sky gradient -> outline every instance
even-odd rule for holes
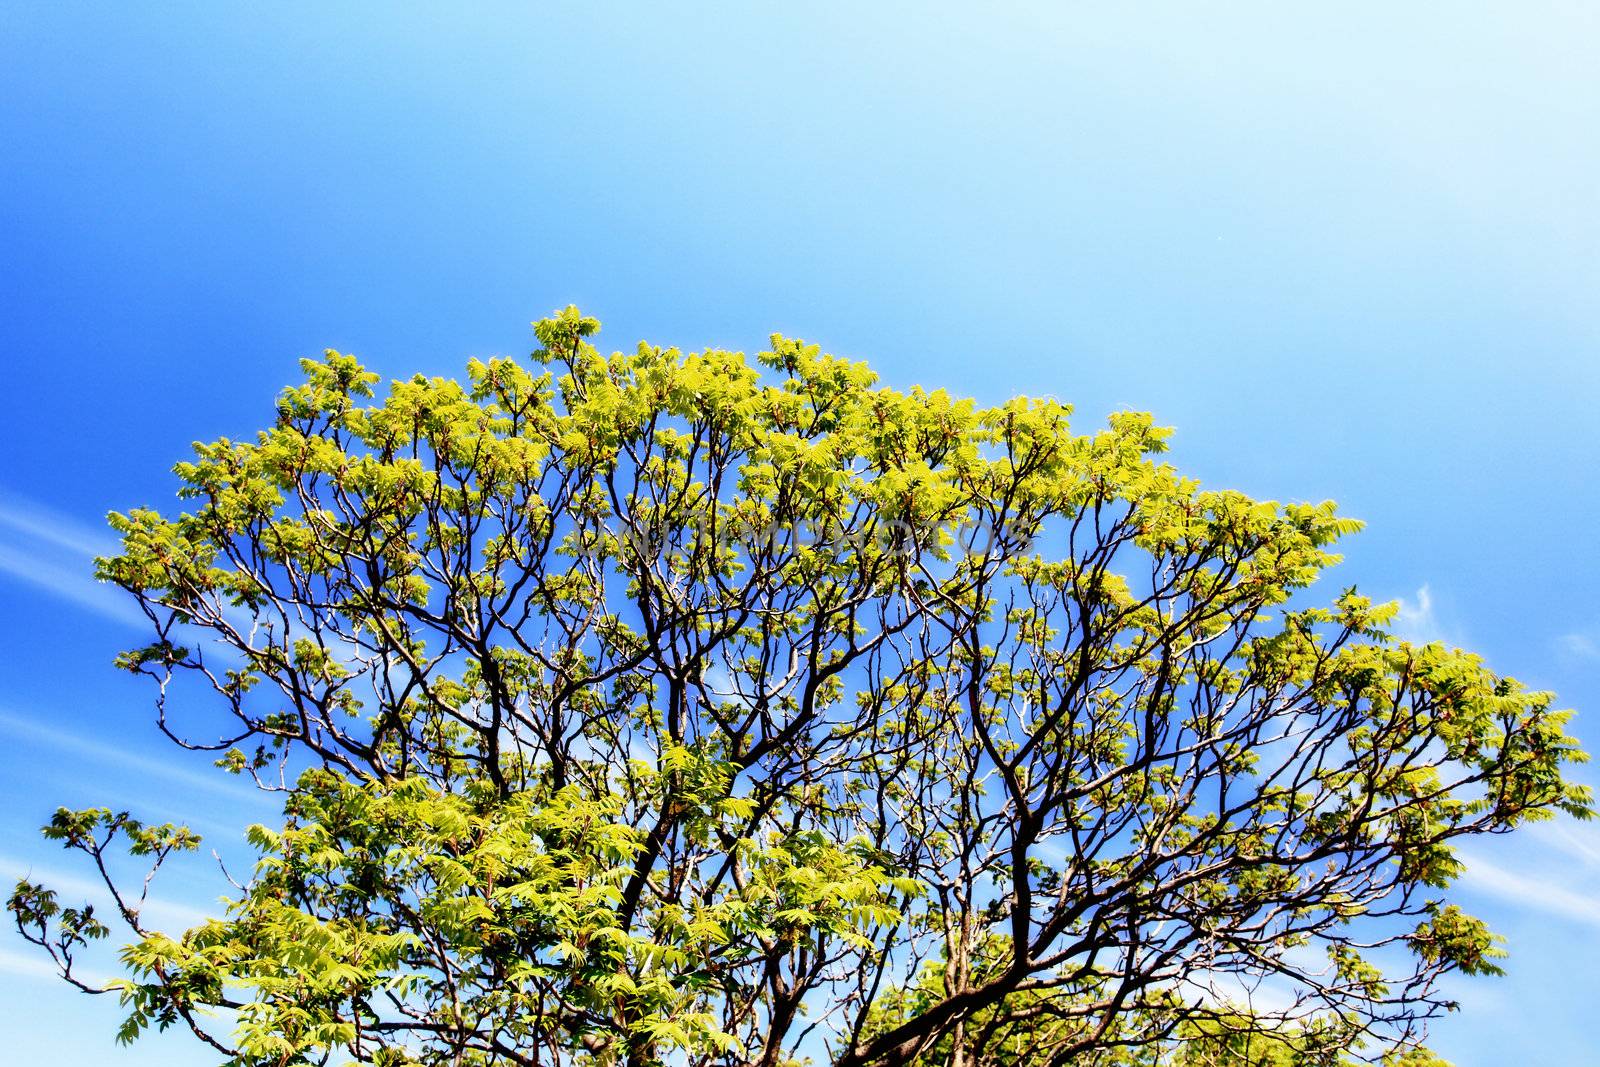
[[[460,373],[468,357],[527,352],[530,320],[571,302],[603,320],[602,350],[651,342],[759,351],[776,330],[870,362],[890,385],[942,387],[992,403],[1022,391],[1074,403],[1082,429],[1125,407],[1177,427],[1172,460],[1206,484],[1281,499],[1331,499],[1369,523],[1329,582],[1404,601],[1405,633],[1457,642],[1581,711],[1574,732],[1600,751],[1600,489],[1600,195],[1600,11],[1584,3],[1441,7],[1232,5],[914,7],[891,5],[489,7],[455,18],[425,7],[189,6],[7,5],[0,13],[0,336],[7,375],[0,491],[0,877],[83,875],[35,832],[57,804],[106,803],[192,821],[226,857],[243,858],[239,827],[273,809],[159,742],[146,689],[109,662],[136,635],[129,604],[88,578],[109,508],[173,505],[170,468],[193,440],[252,434],[302,357],[335,346],[387,376]],[[1462,1012],[1436,1026],[1432,1046],[1462,1067],[1594,1059],[1593,989],[1600,986],[1600,832],[1562,822],[1474,846],[1463,898],[1509,939],[1508,977],[1461,983]],[[196,1064],[211,1060],[176,1032],[113,1052],[117,1007],[54,984],[17,936],[0,933],[0,1027],[14,1062]],[[208,858],[161,888],[172,924],[197,916],[223,888]]]

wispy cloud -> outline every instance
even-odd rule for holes
[[[1535,876],[1511,871],[1479,856],[1462,854],[1468,868],[1463,879],[1468,885],[1484,893],[1498,897],[1525,908],[1530,908],[1572,921],[1600,927],[1600,893],[1584,891],[1557,883],[1547,876]],[[1547,866],[1542,869],[1547,872],[1555,868]]]
[[[26,978],[53,981],[58,980],[58,971],[42,951],[36,956],[4,949],[0,949],[0,973]],[[93,984],[104,984],[100,976],[78,975],[75,967],[74,974]]]
[[[107,764],[135,771],[142,777],[223,794],[239,801],[247,801],[263,796],[249,781],[228,776],[221,772],[209,775],[131,752],[124,747],[65,733],[0,709],[0,732]]]
[[[36,502],[26,500],[15,493],[4,491],[0,496],[0,527],[33,540],[47,543],[84,558],[108,554],[116,550],[118,543],[114,535],[107,529],[90,527],[77,520]]]
[[[1452,643],[1437,615],[1433,594],[1428,584],[1424,584],[1417,589],[1413,597],[1398,597],[1399,608],[1392,624],[1392,629],[1400,638],[1419,644],[1435,642]]]
[[[1557,639],[1558,650],[1568,657],[1585,660],[1600,660],[1600,638],[1592,631],[1575,631],[1563,635]]]
[[[1589,867],[1600,873],[1600,827],[1593,823],[1578,822],[1571,819],[1558,819],[1534,824],[1529,828],[1530,836],[1540,840],[1547,846],[1560,853],[1566,861]]]
[[[10,885],[21,877],[55,891],[62,905],[85,901],[96,905],[96,911],[109,922],[115,905],[104,883],[16,856],[0,854],[0,873]],[[136,901],[138,884],[136,880],[131,883],[134,891],[131,898],[127,894],[127,887],[118,881],[118,889],[129,903],[137,908],[141,922],[168,932],[184,931],[223,913],[221,904],[210,911],[164,897],[152,895],[142,902]]]
[[[15,579],[44,590],[79,607],[117,622],[142,626],[145,617],[120,592],[95,581],[84,572],[57,564],[9,544],[0,544],[0,571]]]
[[[42,505],[0,489],[0,574],[50,593],[58,599],[117,622],[150,632],[150,621],[125,591],[94,579],[94,557],[116,553],[119,542],[107,531],[91,527]],[[220,641],[206,643],[206,655],[214,662],[236,665],[243,661],[237,650]],[[250,630],[254,619],[243,609],[223,607],[223,613],[242,633]],[[346,663],[356,653],[347,649],[337,653]],[[291,628],[289,641],[300,631]]]
[[[92,558],[115,551],[117,543],[107,531],[96,529],[38,503],[9,492],[0,492],[0,573],[47,592],[78,607],[115,621],[135,625],[143,624],[143,616],[122,592],[94,580]]]
[[[1189,974],[1179,983],[1186,991],[1214,1004],[1242,1007],[1254,1014],[1288,1017],[1312,1013],[1317,1005],[1303,1002],[1292,983],[1269,977],[1248,978],[1239,974],[1207,970]]]

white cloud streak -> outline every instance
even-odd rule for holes
[[[58,981],[58,971],[41,949],[39,956],[34,956],[0,948],[0,972],[14,976],[42,981]],[[77,968],[73,968],[75,975],[92,984],[105,984],[100,976],[78,975]]]
[[[1578,822],[1570,819],[1560,819],[1552,821],[1536,823],[1530,829],[1530,836],[1538,839],[1557,851],[1568,861],[1600,870],[1600,829],[1593,823]]]
[[[95,741],[62,732],[5,711],[0,711],[0,732],[63,751],[87,757],[98,762],[119,766],[137,772],[143,777],[163,780],[169,783],[224,794],[240,802],[262,796],[252,783],[232,777],[224,777],[220,771],[215,775],[206,775],[127,751],[124,747]]]
[[[117,543],[109,533],[89,527],[37,503],[8,492],[0,497],[0,573],[42,590],[76,606],[122,624],[140,625],[145,621],[141,612],[120,592],[93,579],[93,557],[116,551]]]
[[[21,877],[55,891],[62,904],[85,901],[95,904],[98,916],[110,923],[116,913],[109,892],[103,883],[79,876],[16,856],[0,854],[0,871],[11,884]],[[201,924],[222,912],[221,904],[211,912],[163,897],[151,896],[141,903],[126,897],[126,889],[119,879],[118,889],[138,911],[140,920],[167,932],[180,932]],[[137,881],[131,884],[137,898]]]
[[[42,541],[84,558],[113,553],[119,547],[116,538],[107,530],[89,527],[74,519],[34,502],[24,500],[14,493],[6,493],[0,500],[0,525],[31,540]]]
[[[1559,651],[1569,657],[1585,660],[1600,660],[1600,641],[1591,632],[1573,632],[1562,635],[1557,642]]]
[[[1468,864],[1464,880],[1472,888],[1523,907],[1540,911],[1565,919],[1600,928],[1600,894],[1581,891],[1555,882],[1546,877],[1537,877],[1513,872],[1479,856],[1462,854],[1461,858]]]
[[[1392,625],[1395,634],[1401,638],[1419,644],[1438,642],[1450,643],[1437,617],[1432,593],[1428,584],[1424,584],[1416,590],[1414,598],[1398,597],[1399,608]]]

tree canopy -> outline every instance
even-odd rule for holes
[[[532,360],[472,361],[464,381],[418,376],[386,387],[352,357],[329,351],[279,397],[274,424],[250,439],[203,442],[175,469],[187,511],[113,513],[123,548],[97,568],[144,609],[150,636],[117,663],[155,681],[159,729],[229,772],[282,792],[282,824],[248,828],[257,863],[221,915],[184,932],[151,929],[119,852],[153,869],[200,839],[111,810],[59,811],[44,832],[87,856],[115,894],[111,915],[24,881],[9,901],[18,926],[80,987],[121,995],[129,1040],[151,1025],[188,1027],[229,1063],[519,1064],[986,1065],[1301,1063],[1408,1057],[1446,1001],[1440,978],[1496,971],[1497,937],[1450,900],[1458,842],[1562,811],[1587,817],[1590,795],[1563,775],[1582,756],[1553,703],[1463,651],[1389,636],[1394,611],[1347,588],[1317,600],[1311,587],[1357,524],[1327,503],[1273,503],[1202,487],[1161,460],[1167,434],[1147,415],[1119,411],[1094,433],[1074,433],[1064,404],[1020,397],[991,408],[935,390],[884,388],[867,367],[778,336],[760,357],[650,347],[605,357],[588,341],[599,325],[571,308],[537,324]],[[127,927],[123,980],[85,978],[78,957],[114,926]]]

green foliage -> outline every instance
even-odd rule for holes
[[[185,513],[136,508],[110,516],[123,550],[96,565],[148,613],[152,633],[116,663],[157,683],[164,730],[188,739],[167,697],[180,691],[220,769],[284,791],[283,823],[248,831],[258,864],[221,916],[186,932],[150,930],[111,861],[112,844],[153,869],[199,843],[189,831],[105,811],[59,812],[45,832],[95,865],[127,929],[124,1037],[179,1024],[236,1064],[728,1063],[877,1065],[1334,1064],[1354,1054],[1416,1067],[1421,1026],[1449,1005],[1435,990],[1444,973],[1494,974],[1498,940],[1448,899],[1460,839],[1591,806],[1565,771],[1584,757],[1566,731],[1569,713],[1461,650],[1394,640],[1384,629],[1395,612],[1349,589],[1319,604],[1309,591],[1357,524],[1326,503],[1274,503],[1202,487],[1161,460],[1168,431],[1125,411],[1091,433],[1073,433],[1067,406],[1019,397],[989,409],[942,392],[884,388],[868,368],[781,336],[759,357],[655,348],[604,356],[589,342],[599,325],[571,308],[537,324],[533,358],[472,361],[464,381],[418,377],[389,384],[339,352],[303,362],[304,381],[281,394],[273,424],[250,439],[200,443],[176,471]],[[19,928],[81,986],[75,955],[110,932],[90,908],[62,908],[48,888],[22,883],[9,902]],[[1272,975],[1292,1009],[1244,1012],[1225,991]]]

